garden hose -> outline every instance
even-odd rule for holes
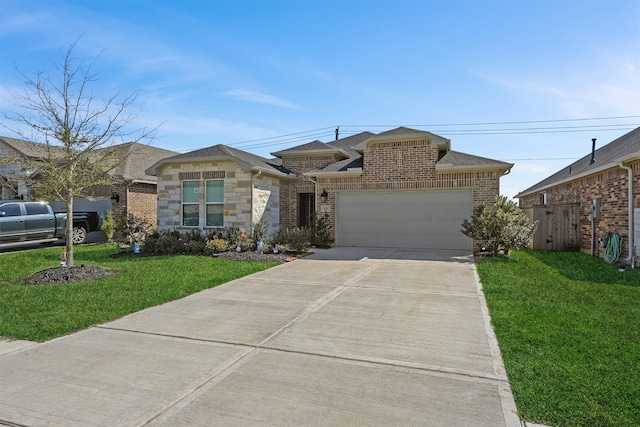
[[[611,233],[608,240],[605,250],[604,256],[604,260],[608,263],[614,263],[619,258],[621,251],[621,242],[619,236],[615,233]]]

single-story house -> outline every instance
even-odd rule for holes
[[[326,143],[315,141],[274,153],[275,158],[268,159],[222,145],[215,146],[163,159],[146,171],[158,177],[158,224],[161,229],[184,229],[235,226],[249,231],[257,221],[266,220],[271,228],[307,226],[313,214],[328,216],[338,246],[355,246],[456,249],[472,249],[472,241],[461,233],[461,222],[470,218],[473,208],[483,203],[493,203],[499,192],[499,178],[510,171],[513,164],[453,151],[449,140],[429,132],[402,127],[377,134],[365,132]]]
[[[519,204],[531,218],[540,222],[534,241],[534,249],[564,250],[575,249],[597,256],[604,250],[603,243],[610,233],[616,233],[622,240],[622,257],[629,263],[640,254],[640,127],[595,150],[596,139],[592,139],[591,152],[578,160],[518,194]]]
[[[92,188],[87,198],[76,198],[74,202],[74,209],[78,211],[88,211],[95,210],[104,215],[107,209],[112,210],[115,221],[121,221],[130,213],[155,225],[157,220],[156,176],[146,175],[145,170],[163,158],[177,155],[177,152],[158,148],[143,144],[130,142],[102,148],[96,151],[107,150],[115,150],[117,157],[125,160],[109,173],[118,180],[115,184],[104,186],[96,186]],[[0,159],[5,159],[0,164],[0,179],[4,179],[9,185],[2,186],[2,199],[16,199],[31,200],[33,194],[27,187],[26,180],[21,178],[32,172],[21,170],[21,166],[9,161],[19,156],[24,156],[36,160],[42,156],[47,146],[42,144],[5,137],[0,137]],[[55,210],[65,210],[64,203],[53,201]]]

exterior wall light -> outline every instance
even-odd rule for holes
[[[328,193],[326,189],[323,189],[323,191],[320,195],[321,198],[323,202],[326,202],[328,199]]]

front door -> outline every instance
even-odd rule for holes
[[[299,193],[299,204],[298,227],[310,227],[315,213],[315,193]]]

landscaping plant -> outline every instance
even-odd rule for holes
[[[531,223],[528,218],[515,202],[508,200],[506,196],[497,196],[494,204],[490,206],[484,203],[473,210],[471,221],[463,220],[461,233],[473,239],[476,246],[493,254],[503,253],[507,256],[512,249],[524,248],[530,243],[537,226],[537,222]]]

